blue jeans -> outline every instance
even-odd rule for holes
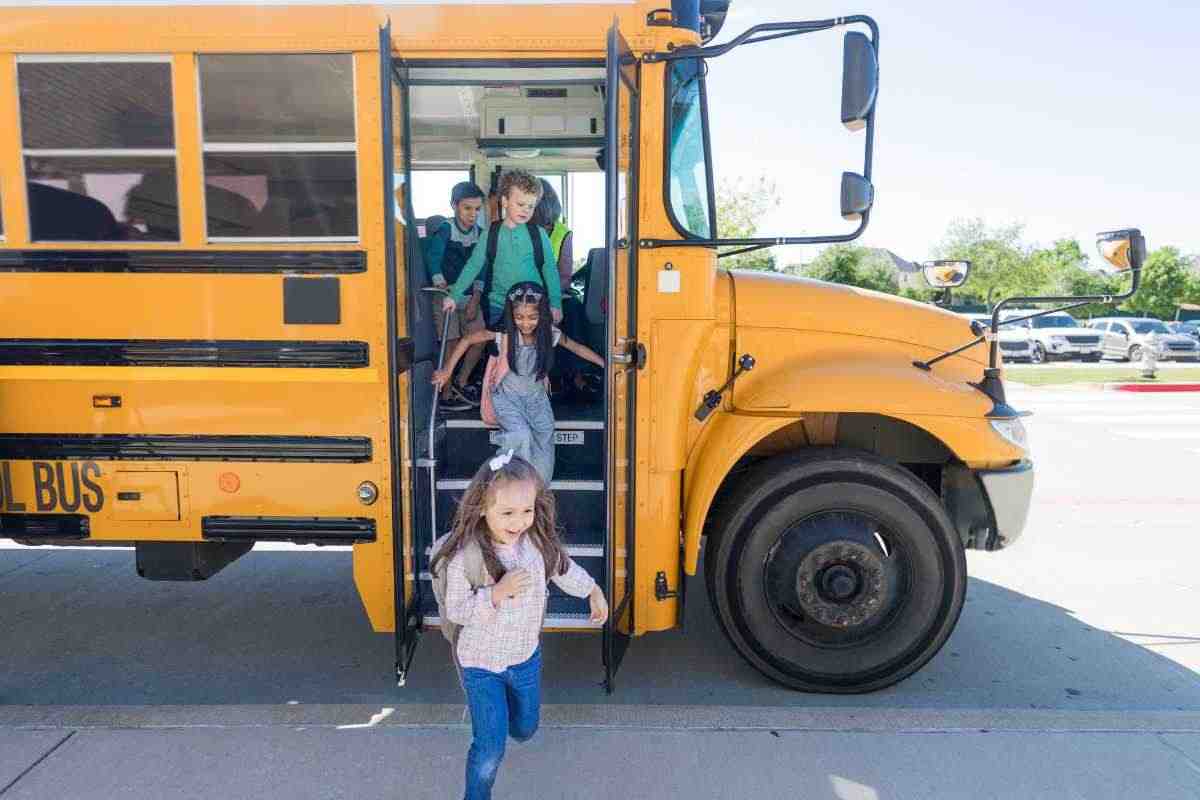
[[[493,786],[505,752],[507,736],[521,742],[529,740],[537,730],[540,714],[541,659],[540,646],[526,662],[509,667],[502,674],[469,666],[461,671],[471,716],[473,739],[467,758],[465,800],[490,800]]]

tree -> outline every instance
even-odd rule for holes
[[[1122,309],[1133,313],[1153,316],[1162,319],[1172,319],[1180,302],[1187,302],[1194,297],[1197,289],[1196,281],[1190,269],[1190,260],[1184,257],[1177,248],[1168,246],[1159,248],[1149,255],[1142,270],[1140,287],[1135,295],[1122,305]]]
[[[843,244],[829,247],[803,269],[803,274],[815,279],[893,294],[899,293],[897,273],[885,256],[871,249]]]
[[[963,259],[971,261],[972,267],[967,284],[954,293],[964,298],[972,298],[990,305],[1008,296],[1036,293],[1041,282],[1030,262],[1028,248],[1022,241],[1023,228],[1019,223],[990,229],[981,219],[965,220],[959,219],[951,222],[943,239],[935,249],[936,257],[942,259]]]
[[[775,182],[763,175],[754,180],[722,180],[717,189],[717,238],[754,238],[763,219],[780,205]],[[776,264],[774,252],[770,247],[744,254],[722,258],[719,264],[730,269],[746,269],[773,270]]]

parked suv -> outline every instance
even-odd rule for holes
[[[1011,326],[1002,326],[999,331],[999,351],[1004,362],[1032,362],[1032,346],[1028,330],[1024,327],[1017,325]],[[991,316],[986,314],[965,314],[966,318],[973,322],[977,321],[986,327],[991,325]]]
[[[1026,331],[1031,341],[1031,359],[1033,363],[1042,363],[1060,359],[1071,359],[1097,363],[1102,357],[1101,334],[1083,327],[1070,315],[1061,311],[1021,322],[1006,327]],[[1001,319],[1010,319],[1036,313],[1031,310],[1013,310],[1003,315]]]
[[[1091,321],[1090,326],[1102,334],[1104,355],[1121,360],[1140,361],[1142,348],[1155,347],[1160,359],[1200,361],[1200,342],[1186,334],[1174,333],[1161,321],[1150,318],[1099,318]]]
[[[1200,329],[1194,322],[1176,321],[1165,323],[1172,333],[1186,335],[1200,341]]]

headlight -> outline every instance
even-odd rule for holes
[[[995,432],[1011,444],[1024,450],[1028,450],[1028,439],[1026,430],[1020,418],[1011,418],[1007,419],[996,419],[988,421]]]
[[[1065,336],[1059,335],[1051,335],[1049,338],[1051,342],[1058,344],[1066,344],[1067,340]]]

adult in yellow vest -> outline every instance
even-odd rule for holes
[[[570,338],[580,342],[586,339],[586,316],[581,299],[569,288],[574,269],[573,256],[573,234],[562,216],[562,204],[552,184],[541,178],[543,192],[531,221],[547,231],[558,268],[562,298],[563,318],[559,328]],[[551,370],[552,396],[570,394],[574,400],[589,401],[594,393],[588,390],[596,381],[589,381],[588,363],[568,353],[560,353],[555,360],[555,368]]]

